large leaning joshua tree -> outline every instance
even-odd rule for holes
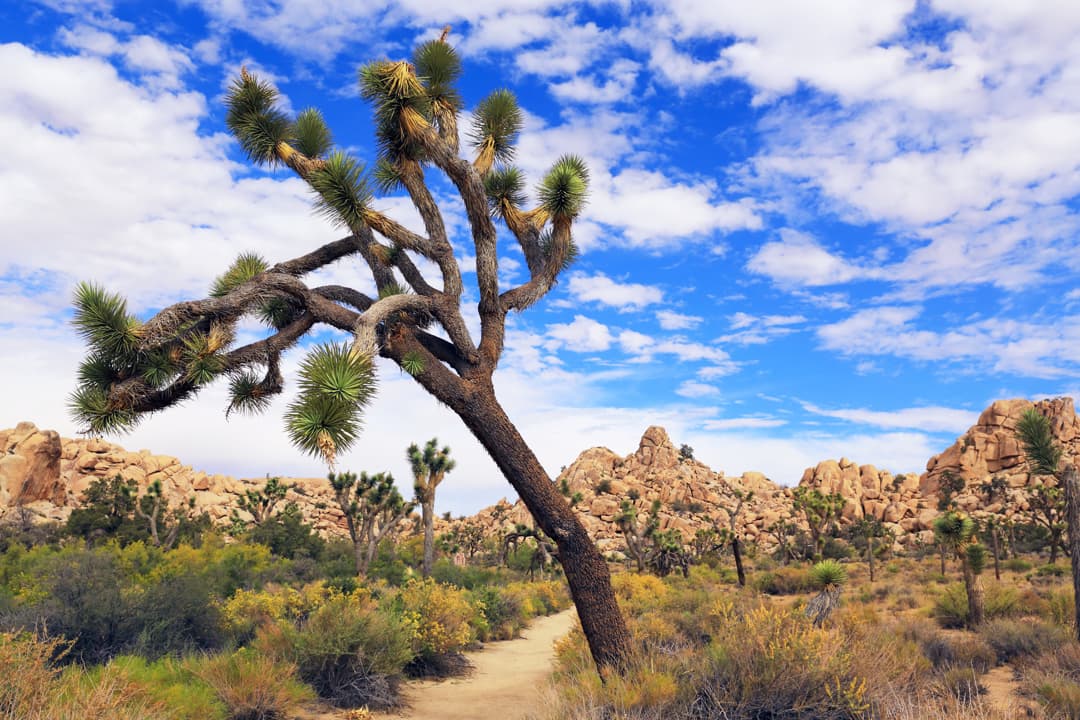
[[[256,253],[243,254],[215,281],[208,298],[174,304],[144,322],[129,314],[124,299],[88,283],[76,290],[74,322],[90,345],[72,400],[73,413],[90,433],[128,429],[145,416],[183,402],[220,377],[228,377],[232,394],[229,411],[260,411],[283,389],[280,356],[310,332],[324,325],[348,333],[351,343],[315,346],[300,366],[297,398],[285,412],[286,427],[297,448],[332,461],[357,438],[361,412],[374,391],[375,358],[390,360],[459,416],[489,454],[557,548],[597,668],[619,666],[630,648],[630,637],[612,591],[608,567],[585,530],[497,399],[492,377],[503,351],[507,314],[527,309],[546,295],[576,254],[570,230],[586,199],[588,172],[581,159],[567,155],[556,160],[537,187],[538,206],[526,210],[525,177],[511,163],[522,115],[511,92],[498,89],[474,107],[471,132],[472,160],[461,157],[457,122],[464,103],[455,88],[461,61],[443,37],[417,47],[411,62],[377,61],[359,70],[360,94],[373,105],[380,156],[371,172],[345,151],[336,149],[320,112],[310,109],[290,118],[278,106],[275,88],[243,69],[227,93],[227,125],[249,158],[258,165],[288,167],[311,187],[316,208],[344,231],[342,238],[272,266]],[[467,214],[475,259],[480,337],[477,343],[462,316],[463,279],[447,229],[424,175],[437,168],[454,184]],[[304,276],[345,258],[359,259],[378,291],[370,296],[354,286],[308,284]],[[496,220],[501,220],[524,256],[530,278],[516,287],[499,288]],[[407,192],[423,221],[424,234],[415,233],[377,210],[372,190]],[[235,342],[236,325],[245,316],[261,317],[270,328],[264,339],[241,345]],[[442,278],[425,277],[418,259],[429,262]]]

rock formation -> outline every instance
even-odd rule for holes
[[[896,535],[900,544],[932,541],[932,526],[944,477],[960,478],[963,482],[953,498],[957,505],[979,517],[996,513],[1007,519],[1027,509],[1027,494],[1033,485],[1054,480],[1030,476],[1014,431],[1022,412],[1034,406],[1049,417],[1056,436],[1070,455],[1080,458],[1080,422],[1070,398],[1034,402],[1023,400],[998,400],[982,413],[978,422],[945,451],[931,458],[923,475],[899,475],[845,459],[823,461],[805,471],[799,484],[844,497],[841,524],[869,516],[882,520]],[[634,497],[639,514],[647,513],[654,500],[660,500],[660,529],[679,529],[686,538],[715,521],[726,528],[735,490],[754,494],[740,514],[739,529],[747,541],[772,545],[766,530],[780,520],[799,523],[792,510],[792,491],[753,471],[730,477],[690,458],[682,458],[664,429],[656,426],[646,429],[635,452],[623,457],[605,447],[587,449],[555,479],[570,496],[579,496],[575,508],[603,552],[618,556],[625,546],[614,522],[623,500]],[[194,497],[197,510],[204,510],[216,521],[225,522],[246,490],[260,486],[266,479],[239,479],[197,471],[170,456],[129,451],[100,439],[65,439],[25,421],[12,430],[0,430],[0,518],[18,506],[42,519],[64,520],[92,480],[118,475],[135,481],[141,489],[158,480],[174,506]],[[325,535],[344,535],[344,523],[327,482],[321,478],[288,478],[291,489],[285,501],[296,502],[306,519]],[[469,518],[491,535],[499,534],[519,523],[532,524],[522,503],[503,501]],[[1000,492],[987,493],[988,482],[996,477]],[[438,532],[449,526],[440,519]]]

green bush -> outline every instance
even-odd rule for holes
[[[132,640],[125,647],[142,656],[153,659],[166,655],[176,655],[197,651],[217,649],[223,646],[225,639],[221,627],[219,607],[208,587],[199,576],[189,572],[150,584],[130,594],[128,623]]]
[[[792,567],[780,567],[775,570],[755,573],[750,579],[751,586],[760,592],[771,595],[782,595],[801,594],[812,591],[815,587],[813,578],[809,569]]]
[[[1069,568],[1063,565],[1051,564],[1047,564],[1038,567],[1035,572],[1038,577],[1063,577],[1069,572]]]
[[[964,704],[970,704],[981,694],[987,690],[979,683],[978,674],[973,668],[963,667],[952,667],[942,675],[941,684],[945,692]]]
[[[524,612],[519,598],[496,587],[483,587],[472,591],[471,596],[473,601],[479,609],[485,622],[481,626],[476,628],[480,641],[495,640],[506,640],[516,637],[524,623]]]
[[[1013,572],[1023,573],[1032,569],[1033,565],[1032,563],[1022,558],[1011,558],[1002,562],[1002,567]]]
[[[339,707],[368,707],[372,709],[389,709],[399,704],[398,687],[404,666],[413,656],[410,632],[394,614],[379,609],[369,595],[361,591],[354,594],[333,596],[297,627],[291,623],[281,623],[265,626],[259,631],[253,645],[258,651],[295,665],[301,679],[311,685],[319,696]]]
[[[980,636],[965,636],[952,638],[936,633],[921,640],[920,646],[924,655],[933,665],[935,669],[944,670],[951,668],[970,668],[981,674],[987,672],[996,664],[997,656],[995,650]]]
[[[1006,663],[1020,657],[1031,657],[1059,647],[1068,641],[1068,634],[1063,628],[1030,618],[1024,620],[998,619],[989,622],[979,629],[979,633],[994,650],[999,662]]]
[[[113,658],[108,667],[119,673],[130,682],[144,689],[148,696],[165,709],[172,720],[227,720],[226,706],[219,700],[214,690],[191,672],[191,663],[168,657],[150,662],[141,657],[126,655]],[[92,669],[90,674],[101,673],[102,666]]]
[[[961,583],[951,583],[945,587],[936,599],[931,613],[943,628],[960,628],[965,626],[968,613],[968,606],[965,586]],[[1019,593],[1012,587],[994,584],[984,589],[984,616],[986,620],[1014,615],[1021,609],[1019,603]]]

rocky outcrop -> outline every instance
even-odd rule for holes
[[[207,512],[215,522],[225,522],[238,505],[238,500],[249,490],[261,487],[266,478],[240,479],[198,471],[171,456],[154,454],[147,450],[133,452],[99,438],[81,439],[62,439],[55,431],[38,429],[33,423],[22,422],[14,430],[0,430],[0,445],[5,451],[0,460],[0,518],[17,507],[28,510],[40,519],[63,521],[78,504],[87,487],[96,479],[107,479],[118,475],[127,480],[133,480],[142,492],[153,482],[160,482],[165,495],[174,507],[194,498],[196,512]],[[325,535],[344,534],[345,524],[327,481],[321,478],[288,478],[290,489],[284,502],[296,502],[306,519]]]
[[[1069,398],[1042,401],[1006,400],[995,402],[981,414],[979,421],[944,452],[931,458],[923,475],[896,474],[847,459],[825,460],[804,472],[799,484],[844,497],[841,524],[872,516],[894,531],[900,544],[933,541],[931,529],[944,479],[958,479],[954,503],[977,516],[996,514],[1008,519],[1026,510],[1029,490],[1039,483],[1053,483],[1053,479],[1029,475],[1023,452],[1015,437],[1016,423],[1025,410],[1034,407],[1051,419],[1053,431],[1069,456],[1080,459],[1080,421]],[[660,501],[660,529],[676,529],[687,538],[715,522],[725,527],[737,493],[753,494],[740,513],[738,529],[747,540],[771,547],[768,529],[779,521],[800,522],[792,508],[792,491],[753,471],[730,477],[696,460],[682,457],[662,427],[652,426],[645,431],[636,450],[625,457],[603,447],[587,449],[555,479],[567,495],[576,499],[575,509],[603,552],[618,556],[625,547],[614,521],[624,499],[632,499],[640,515],[647,514],[654,501]],[[25,422],[10,430],[0,430],[0,518],[17,506],[43,519],[65,520],[92,480],[117,475],[135,481],[141,489],[158,480],[174,506],[194,498],[196,508],[220,523],[227,520],[242,495],[265,482],[265,478],[239,479],[197,471],[173,457],[144,450],[133,452],[99,439],[62,439],[56,433]],[[329,535],[345,534],[345,526],[327,481],[321,478],[288,478],[291,489],[287,497],[320,532]],[[533,524],[522,503],[503,500],[469,518],[491,535],[499,534],[519,523]],[[449,527],[439,520],[440,531]]]

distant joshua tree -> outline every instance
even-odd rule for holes
[[[453,470],[456,464],[450,457],[450,449],[447,445],[439,450],[437,438],[432,438],[427,442],[422,450],[414,443],[407,448],[407,455],[414,478],[414,486],[416,501],[421,509],[424,536],[423,549],[422,576],[426,578],[430,576],[434,560],[434,506],[436,489],[447,473]]]
[[[974,628],[983,623],[983,592],[977,577],[985,567],[986,555],[985,547],[977,542],[976,532],[977,526],[972,517],[957,511],[949,511],[937,517],[934,522],[933,532],[939,545],[954,554],[960,560],[968,603],[968,626]]]
[[[353,472],[329,473],[328,479],[334,491],[338,505],[345,518],[350,538],[353,544],[355,571],[358,576],[366,575],[375,556],[381,540],[412,511],[414,504],[405,501],[395,486],[393,476],[389,473],[379,473],[372,475],[363,472],[358,476]]]

